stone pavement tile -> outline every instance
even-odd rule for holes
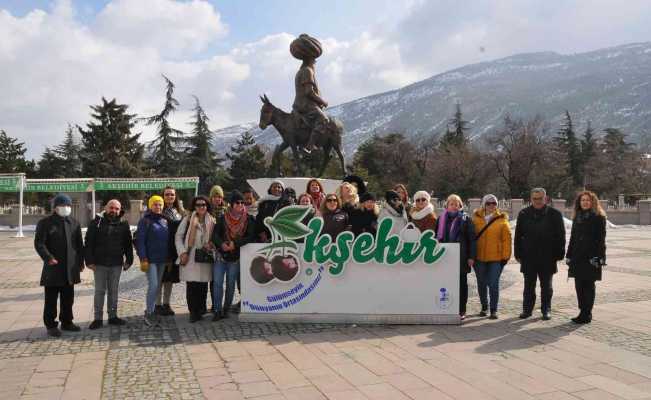
[[[102,381],[105,363],[105,352],[95,352],[88,356],[83,353],[76,355],[71,370],[65,383],[63,395],[63,399],[86,399],[88,400],[95,399],[99,400],[102,392]],[[104,358],[98,358],[103,354]]]
[[[248,371],[236,372],[231,375],[233,382],[238,384],[247,383],[258,382],[269,381],[269,377],[261,370],[255,370],[253,371]]]
[[[630,356],[625,359],[615,362],[609,363],[618,368],[626,370],[643,376],[647,378],[651,379],[651,358],[642,356],[636,354]]]
[[[455,360],[451,360],[444,364],[448,371],[457,378],[465,382],[465,385],[472,386],[480,391],[496,398],[506,400],[510,399],[515,400],[533,400],[534,398],[524,391],[510,384],[506,381],[494,379],[493,376],[489,376],[479,369],[471,368]],[[427,362],[433,364],[432,360]]]
[[[616,380],[599,375],[591,375],[577,379],[594,387],[615,395],[628,400],[651,398],[651,393],[641,391],[629,385],[616,381]]]
[[[323,367],[319,368],[309,369],[304,369],[300,371],[302,375],[309,379],[322,377],[329,376],[336,376],[335,372],[331,369],[327,367]]]
[[[68,371],[71,369],[74,358],[73,353],[68,355],[58,355],[46,356],[42,361],[37,368],[37,371],[41,372],[52,371]]]
[[[322,367],[324,364],[317,356],[300,343],[294,342],[290,343],[275,344],[274,347],[298,369],[309,369]]]
[[[433,387],[428,388],[412,389],[407,389],[402,391],[410,398],[414,400],[454,400],[453,398]]]
[[[209,368],[206,368],[197,370],[196,368],[195,371],[195,376],[199,378],[200,377],[205,377],[218,376],[229,375],[228,371],[226,368],[222,367],[213,367]]]
[[[256,397],[273,394],[278,394],[279,392],[273,383],[269,382],[256,382],[252,383],[247,383],[239,385],[239,389],[242,394],[245,398]]]
[[[69,371],[59,371],[37,372],[32,375],[29,380],[26,386],[26,391],[34,390],[42,388],[57,386],[63,387],[68,376]]]
[[[526,361],[518,359],[508,359],[503,361],[498,361],[499,364],[524,374],[534,379],[538,380],[559,390],[571,393],[571,392],[590,389],[593,387],[577,379],[572,379],[553,371]]]
[[[250,357],[250,355],[246,349],[243,345],[236,341],[229,341],[227,342],[219,342],[215,344],[218,352],[222,359],[227,360],[236,358],[241,357]]]
[[[208,400],[245,400],[244,396],[236,389],[232,390],[207,389],[209,390],[202,390],[203,397]]]
[[[276,363],[267,363],[260,365],[264,372],[279,389],[289,389],[289,388],[306,386],[310,385],[309,381],[289,362]]]
[[[226,362],[225,366],[230,373],[238,372],[247,371],[259,370],[260,368],[257,361],[251,358],[252,359],[238,359],[238,361]]]
[[[516,357],[557,372],[567,377],[574,378],[593,374],[592,372],[585,370],[563,361],[553,358],[548,355],[552,352],[535,352],[523,349],[512,351],[507,352],[516,356]]]
[[[299,387],[287,389],[282,391],[284,397],[288,400],[326,400],[326,396],[314,387],[310,386],[311,387]]]
[[[577,397],[575,397],[565,392],[555,391],[553,392],[536,395],[535,398],[539,400],[577,400]]]
[[[600,389],[593,389],[591,390],[575,392],[574,391],[573,396],[583,400],[622,400],[623,398],[602,390]]]
[[[651,381],[648,381],[646,382],[634,384],[631,384],[631,386],[641,391],[651,393]]]
[[[395,337],[386,339],[408,354],[410,354],[414,357],[410,360],[417,359],[421,359],[425,360],[434,359],[440,359],[444,357],[443,353],[432,347],[427,345],[427,342],[419,343],[407,337]]]
[[[329,396],[331,392],[353,391],[356,389],[349,383],[338,375],[329,375],[327,376],[321,376],[309,379],[321,392]]]
[[[390,384],[400,390],[404,392],[408,390],[415,389],[422,389],[431,388],[431,385],[430,385],[421,379],[408,372],[397,373],[399,374],[385,375],[381,377],[385,382]]]
[[[260,355],[275,354],[278,352],[267,340],[253,339],[240,341],[241,345],[246,349],[248,353],[254,356]]]
[[[275,352],[277,353],[264,354],[260,355],[253,355],[253,359],[260,365],[264,363],[284,362],[288,360],[279,352]]]
[[[370,399],[385,400],[410,400],[407,396],[392,386],[386,383],[382,383],[378,384],[357,386],[358,391],[359,390]]]
[[[398,363],[406,370],[453,398],[457,398],[462,399],[466,398],[479,399],[492,399],[481,391],[469,385],[465,382],[455,376],[456,371],[448,373],[421,360]]]
[[[281,394],[273,394],[269,395],[265,395],[258,397],[256,397],[256,400],[286,400],[286,397]]]
[[[26,387],[23,393],[23,396],[33,396],[42,397],[49,396],[46,398],[60,398],[62,394],[64,389],[63,385],[52,385],[45,387],[29,387],[31,386]]]
[[[404,371],[404,370],[391,361],[383,357],[372,349],[367,349],[363,350],[355,350],[347,353],[351,358],[373,373],[379,376],[397,374]]]
[[[350,363],[348,364],[342,364],[338,365],[335,371],[342,377],[355,386],[375,384],[382,383],[382,379],[378,376],[367,369],[361,365],[356,363]]]
[[[537,379],[532,378],[517,371],[506,368],[504,371],[488,374],[494,379],[513,386],[531,395],[543,394],[557,391],[555,388],[548,385]]]
[[[348,391],[329,392],[325,394],[328,400],[368,400],[370,399],[361,392],[357,390],[346,390]]]
[[[582,368],[595,374],[601,375],[618,381],[627,384],[636,384],[640,383],[651,382],[649,379],[637,374],[627,371],[620,369],[609,364],[603,363],[598,363],[596,364],[591,364],[583,366]]]

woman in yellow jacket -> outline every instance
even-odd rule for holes
[[[489,194],[483,197],[480,208],[473,213],[473,220],[477,241],[477,254],[476,261],[474,266],[482,309],[480,316],[486,316],[488,309],[488,294],[490,294],[490,319],[498,319],[497,312],[499,293],[499,283],[501,272],[511,256],[511,231],[507,214],[497,209],[498,201],[495,195]]]

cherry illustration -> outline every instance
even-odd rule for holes
[[[271,263],[273,270],[273,276],[282,281],[290,281],[295,277],[299,270],[299,264],[297,258],[292,255],[281,256],[283,255],[278,255],[273,258]]]
[[[250,270],[251,276],[255,281],[261,284],[269,283],[274,277],[272,263],[263,256],[259,256],[254,258],[251,264]]]

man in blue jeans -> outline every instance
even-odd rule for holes
[[[103,327],[103,316],[104,298],[107,297],[107,311],[109,325],[126,325],[125,321],[117,316],[118,287],[121,273],[124,268],[125,272],[133,263],[133,255],[132,238],[128,222],[121,219],[124,213],[118,200],[114,198],[107,203],[104,211],[96,216],[94,220],[89,224],[85,239],[84,255],[86,266],[94,272],[95,289],[94,302],[94,319],[88,327],[92,330]]]
[[[230,195],[228,208],[225,213],[218,217],[211,239],[218,253],[213,269],[213,280],[214,284],[213,299],[214,313],[213,322],[227,317],[233,300],[235,287],[240,271],[240,248],[246,244],[253,241],[255,234],[255,221],[247,212],[243,196],[239,191],[233,191]],[[224,274],[227,278],[225,299],[222,306],[222,299],[224,295]]]

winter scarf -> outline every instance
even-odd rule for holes
[[[446,232],[447,234],[447,242],[455,242],[458,235],[461,221],[462,213],[460,212],[452,213],[446,211],[440,216],[437,233],[437,239],[441,242],[446,242]],[[450,221],[448,220],[453,219]]]
[[[412,208],[411,218],[414,220],[420,220],[429,215],[433,213],[434,213],[434,209],[432,205],[433,204],[428,204],[428,205],[419,211],[416,211],[415,208]]]
[[[241,239],[244,235],[247,229],[248,219],[248,214],[245,212],[241,213],[237,213],[232,209],[224,214],[224,219],[226,223],[226,236],[229,241],[235,241]]]

